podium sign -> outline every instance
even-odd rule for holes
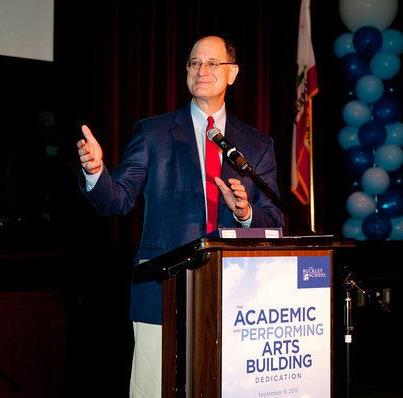
[[[355,243],[335,241],[327,237],[311,237],[291,238],[278,239],[222,239],[202,238],[149,261],[135,268],[134,278],[138,281],[150,278],[161,279],[163,287],[163,355],[162,396],[166,398],[189,397],[229,398],[246,397],[288,397],[331,398],[333,393],[332,351],[333,339],[332,327],[333,311],[333,264],[335,251],[353,247]]]
[[[222,398],[269,397],[273,396],[325,398],[330,397],[331,379],[331,321],[330,256],[274,256],[272,257],[224,257],[222,263]]]

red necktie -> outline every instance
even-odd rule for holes
[[[218,148],[216,144],[208,139],[207,132],[214,127],[214,118],[210,115],[207,120],[208,124],[206,130],[206,151],[205,162],[206,184],[207,213],[207,234],[217,228],[217,219],[219,196],[219,191],[213,177],[220,177],[221,173],[221,165]]]

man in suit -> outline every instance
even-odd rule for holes
[[[214,123],[245,157],[258,175],[278,194],[275,157],[271,138],[226,112],[225,105],[225,94],[228,86],[234,83],[239,69],[233,44],[220,37],[208,36],[197,41],[191,51],[187,65],[187,84],[192,97],[190,103],[174,112],[139,120],[134,127],[134,133],[117,168],[110,174],[102,160],[102,149],[87,126],[82,126],[83,138],[76,144],[82,165],[82,190],[99,213],[107,215],[128,213],[133,207],[138,196],[144,195],[144,222],[141,240],[133,264],[160,255],[204,235],[215,227],[283,227],[283,214],[260,189],[256,187],[251,179],[241,176],[234,166],[219,154],[222,165],[221,175],[214,175],[210,178],[205,163],[206,141],[207,118],[212,115]],[[131,318],[134,322],[135,344],[132,373],[131,396],[140,397],[159,397],[161,393],[160,379],[161,369],[161,332],[162,310],[161,285],[157,282],[133,283],[131,301]],[[209,220],[211,205],[208,198],[211,182],[220,194],[217,212],[211,225]]]

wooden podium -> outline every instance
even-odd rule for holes
[[[324,256],[329,258],[330,268],[330,296],[329,305],[330,321],[332,317],[332,269],[333,255],[336,249],[354,244],[335,242],[332,236],[309,236],[305,237],[290,237],[278,239],[237,239],[201,238],[164,255],[160,256],[135,267],[134,280],[160,279],[163,286],[163,354],[162,397],[222,397],[222,370],[223,325],[222,321],[223,301],[222,285],[223,281],[223,263],[229,258],[283,258],[290,257],[294,258]],[[332,334],[330,330],[329,350],[332,345]],[[329,371],[329,384],[332,384],[332,376]],[[328,390],[331,397],[332,386],[328,385]]]

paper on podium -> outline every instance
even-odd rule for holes
[[[283,237],[282,228],[271,227],[269,228],[218,228],[220,238],[236,239],[237,238],[243,239],[248,238],[255,239],[260,238],[258,239],[264,238],[266,239],[281,238]]]

